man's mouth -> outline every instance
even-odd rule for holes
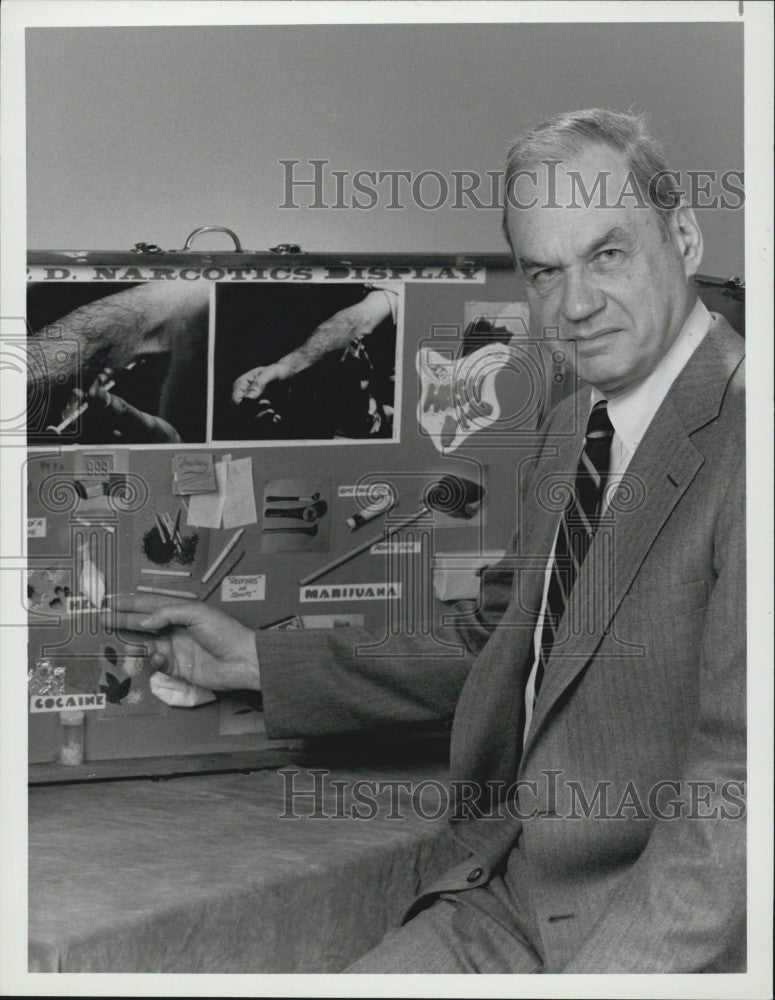
[[[588,346],[590,347],[599,346],[607,338],[620,332],[618,327],[608,327],[582,336],[568,337],[567,339],[575,344],[578,349],[584,349]]]

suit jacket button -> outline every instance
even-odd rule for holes
[[[467,877],[467,883],[473,883],[477,881],[482,877],[483,873],[483,869],[480,867],[476,867],[470,871]]]

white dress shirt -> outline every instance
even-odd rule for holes
[[[673,383],[709,330],[712,317],[698,297],[678,336],[668,351],[648,376],[621,394],[608,399],[608,414],[614,430],[611,446],[609,473],[606,486],[606,496],[610,496],[624,474],[643,436]],[[534,634],[534,660],[525,691],[526,720],[524,734],[526,740],[532,718],[535,696],[535,683],[545,611],[554,554],[554,544],[546,567],[541,609]],[[593,388],[590,409],[606,395]]]

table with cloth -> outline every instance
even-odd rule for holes
[[[278,819],[287,808],[290,778],[275,770],[180,777],[165,781],[137,780],[32,787],[29,796],[29,971],[62,972],[279,973],[336,973],[373,946],[399,917],[420,888],[461,858],[440,808],[448,773],[445,765],[425,762],[381,767],[336,767],[325,776],[321,818],[312,818],[315,804],[310,797],[298,799],[294,809],[302,818]],[[372,819],[333,819],[337,811],[350,815],[350,798],[336,802],[335,782],[392,781],[412,784],[374,797],[380,808]],[[313,789],[314,776],[303,767],[294,780],[295,789]]]

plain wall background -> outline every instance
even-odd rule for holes
[[[263,250],[280,242],[297,242],[308,251],[503,251],[499,211],[406,208],[362,210],[283,210],[284,174],[279,159],[328,159],[329,169],[420,170],[501,170],[510,139],[526,124],[560,110],[597,105],[648,111],[674,168],[723,171],[743,169],[743,40],[741,24],[632,24],[602,25],[386,25],[27,29],[27,86],[28,246],[35,249],[129,249],[139,240],[179,249],[190,231],[203,224],[224,225],[238,232],[244,249]],[[729,277],[743,271],[743,211],[704,210],[699,215],[707,243],[702,272]],[[207,237],[194,246],[217,249],[231,245],[224,237]],[[325,197],[335,199],[331,181]]]

